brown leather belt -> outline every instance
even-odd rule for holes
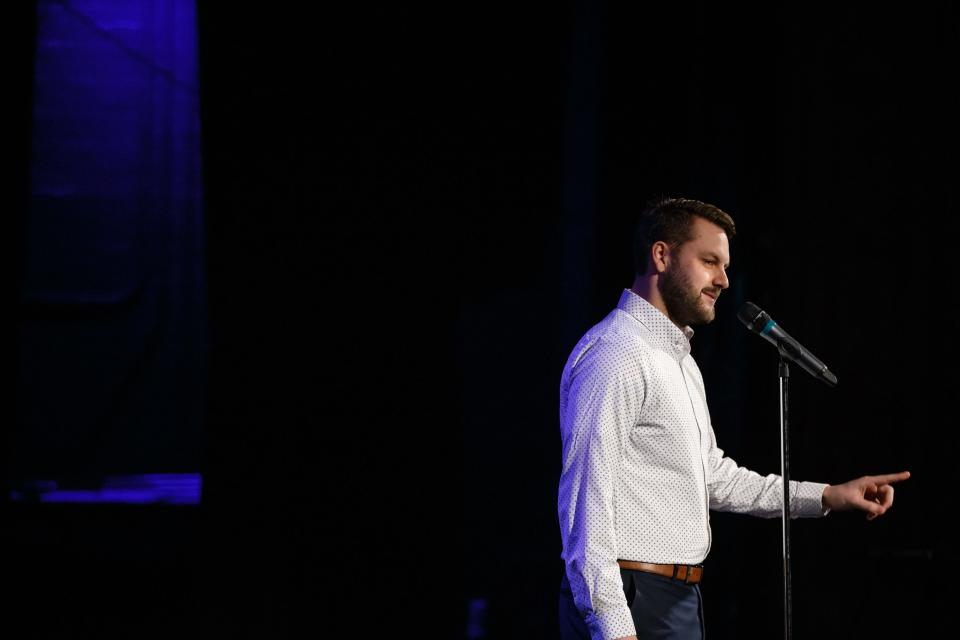
[[[660,575],[681,581],[687,584],[695,584],[699,583],[702,577],[703,565],[667,564],[661,564],[642,562],[623,560],[618,560],[619,567],[626,569],[642,571]]]

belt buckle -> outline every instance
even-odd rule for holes
[[[686,574],[683,580],[684,584],[696,584],[696,582],[691,582],[692,575],[695,568],[700,568],[702,573],[702,565],[685,565],[686,569]]]

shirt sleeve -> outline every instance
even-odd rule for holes
[[[634,624],[624,592],[618,563],[618,544],[616,526],[617,486],[623,447],[631,426],[636,422],[643,399],[643,380],[621,354],[611,354],[602,346],[591,350],[571,372],[566,391],[565,415],[561,416],[563,424],[563,461],[558,502],[565,567],[575,603],[583,616],[594,640],[607,640],[635,634]]]
[[[709,432],[710,446],[708,456],[709,470],[708,487],[711,510],[743,513],[770,518],[781,516],[783,504],[783,481],[781,475],[771,474],[764,476],[738,465],[733,459],[724,456],[724,452],[717,446],[712,425]],[[812,482],[802,482],[790,480],[790,513],[792,518],[825,516],[828,511],[822,504],[822,494],[827,484]]]

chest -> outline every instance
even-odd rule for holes
[[[690,453],[708,447],[710,419],[702,379],[691,360],[687,359],[679,362],[671,357],[653,361],[648,372],[643,405],[638,421],[632,430],[631,437],[635,444],[645,449],[653,447],[668,452],[672,451]]]

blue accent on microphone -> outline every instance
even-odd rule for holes
[[[776,324],[771,318],[762,330],[760,333],[764,335],[768,334]]]

